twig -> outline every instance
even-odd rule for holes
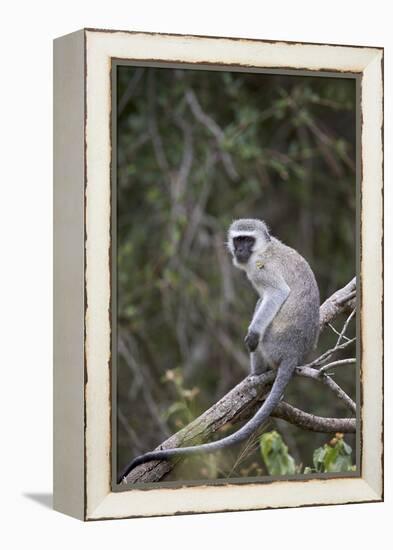
[[[325,365],[319,369],[319,373],[326,373],[330,368],[334,368],[341,365],[353,364],[357,363],[355,358],[351,358],[349,359],[344,359],[332,362]]]
[[[193,90],[189,89],[186,93],[185,98],[193,114],[198,121],[206,127],[215,138],[220,148],[220,155],[222,159],[224,167],[229,177],[233,180],[237,180],[239,176],[233,163],[231,156],[221,148],[225,135],[215,120],[204,112],[200,104],[196,95]]]
[[[345,322],[336,344],[335,348],[337,348],[340,344],[342,339],[343,339],[347,329],[350,322],[354,316],[356,312],[356,309],[354,309],[350,314]]]
[[[328,323],[329,328],[337,335],[340,336],[340,332],[336,329],[335,328],[331,323]],[[343,339],[345,339],[347,341],[350,339],[344,335],[343,334]]]
[[[233,473],[243,461],[247,459],[247,457],[255,451],[259,444],[259,434],[252,434],[248,439],[243,447],[240,452],[228,473],[227,473],[226,477],[229,478],[231,477]]]
[[[309,364],[304,365],[304,367],[309,367],[314,368],[319,366],[323,364],[326,359],[330,358],[333,354],[346,348],[356,341],[356,338],[352,338],[344,343],[337,346],[328,350]]]
[[[315,369],[307,367],[299,367],[296,369],[296,373],[301,376],[309,378],[323,383],[341,400],[349,407],[352,412],[356,413],[356,405],[354,401],[346,394],[342,388],[327,375]]]

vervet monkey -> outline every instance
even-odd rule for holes
[[[119,476],[119,483],[136,466],[149,461],[160,460],[167,460],[173,457],[215,452],[244,441],[264,423],[278,404],[297,366],[301,364],[317,342],[319,330],[319,309],[320,303],[318,287],[313,273],[307,261],[295,250],[287,246],[271,235],[265,223],[257,219],[240,219],[233,222],[229,228],[227,246],[233,258],[233,264],[244,272],[260,297],[244,341],[251,355],[251,375],[258,375],[268,369],[275,369],[277,374],[270,393],[255,415],[238,431],[220,440],[195,446],[170,449],[150,452],[136,458],[126,466]]]

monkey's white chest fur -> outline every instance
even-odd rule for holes
[[[266,279],[265,263],[264,259],[260,258],[255,259],[247,265],[246,274],[251,283],[254,287],[261,298],[263,297],[267,282]]]

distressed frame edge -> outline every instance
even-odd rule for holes
[[[126,29],[110,29],[95,27],[85,27],[83,30],[87,33],[110,33],[108,34],[120,33],[132,35],[140,34],[150,36],[164,36],[181,38],[223,40],[250,42],[273,44],[296,45],[327,46],[331,47],[379,50],[383,51],[385,47],[376,45],[372,46],[367,46],[352,44],[301,41],[281,39],[267,39],[247,37],[229,36],[207,35],[174,33],[155,31],[132,30]]]
[[[262,484],[269,487],[278,485],[284,490],[288,489],[282,485],[297,483],[303,486],[297,490],[302,490],[302,502],[295,502],[292,497],[288,503],[262,503],[255,504],[243,503],[232,506],[224,506],[213,503],[210,508],[206,503],[206,491],[210,491],[209,498],[211,498],[214,490],[224,491],[234,487],[231,483],[227,486],[208,486],[204,485],[172,489],[173,492],[187,490],[192,491],[188,494],[172,495],[179,500],[189,500],[192,505],[178,507],[173,505],[170,498],[168,510],[161,506],[159,510],[153,507],[146,513],[139,512],[137,504],[133,510],[113,514],[113,509],[116,505],[112,500],[112,495],[125,493],[109,493],[96,508],[85,516],[85,521],[94,521],[114,519],[129,519],[172,516],[213,513],[242,512],[268,510],[276,510],[292,508],[307,508],[311,507],[373,503],[383,503],[383,496],[371,486],[362,478],[348,478],[315,479],[294,481],[273,481]],[[319,484],[314,490],[325,490],[324,484],[329,483],[330,488],[337,491],[335,497],[327,498],[326,493],[317,498],[311,493],[307,495],[307,484],[315,484]],[[352,496],[341,495],[337,497],[344,481],[349,481],[351,485],[347,488],[351,491]],[[254,488],[258,488],[258,484],[251,483],[237,486],[244,491]],[[195,491],[200,491],[200,498],[195,503]],[[150,491],[156,493],[166,489],[158,489]],[[154,502],[154,495],[151,495],[151,502]]]
[[[150,514],[122,515],[111,516],[106,515],[106,509],[105,502],[112,494],[123,494],[121,493],[110,493],[110,489],[105,498],[100,501],[99,505],[87,510],[85,519],[96,519],[112,517],[138,517],[152,515],[171,515],[177,512],[168,512],[168,514],[160,514],[154,513]],[[383,490],[382,467],[380,473],[381,483],[374,484],[374,482],[370,485],[365,478],[359,478],[357,481],[361,482],[364,487],[370,489],[369,497],[367,501],[369,502],[382,500],[383,496]],[[374,55],[373,60],[374,60],[379,56],[383,60],[383,51],[379,48],[372,48]],[[256,508],[252,507],[246,509],[259,509],[269,507],[271,506],[261,506]],[[372,61],[363,68],[363,79],[366,70],[369,64],[371,65]],[[192,513],[192,510],[182,511],[178,511],[178,513]],[[379,272],[383,274],[382,265],[378,265]],[[214,510],[208,510],[209,512],[220,511],[224,511],[222,508]],[[314,504],[322,505],[327,503],[326,502],[322,501]],[[200,510],[197,512],[194,510],[195,513],[201,513],[205,510]],[[383,191],[383,180],[381,180],[381,188]],[[340,503],[338,502],[329,502],[329,504]],[[158,489],[156,490],[162,492],[164,489]],[[279,508],[286,506],[272,506]],[[356,500],[352,502],[359,502],[362,500]],[[383,89],[382,91],[381,101],[383,97]],[[381,154],[382,152],[382,142],[381,140]],[[219,489],[227,489],[225,486]],[[381,446],[381,457],[383,451]],[[240,508],[236,508],[233,510],[240,510]],[[351,47],[344,46],[344,48],[349,48]],[[195,491],[194,487],[190,490]],[[275,482],[276,485],[281,482]],[[249,488],[250,484],[245,486]],[[308,506],[313,504],[304,504]],[[362,161],[366,160],[365,156]],[[264,42],[262,40],[256,42]],[[381,83],[382,81],[382,74],[381,76]],[[90,34],[93,31],[89,31]],[[96,31],[100,33],[102,31]],[[371,48],[366,48],[370,50]],[[210,491],[211,487],[209,487]],[[363,147],[363,140],[362,145]]]
[[[367,323],[362,323],[361,332],[362,360],[361,364],[362,398],[367,392],[367,399],[363,399],[361,406],[361,434],[363,441],[368,446],[367,453],[362,452],[362,476],[379,496],[382,502],[384,498],[384,325],[383,303],[384,299],[384,123],[384,51],[379,49],[364,69],[361,82],[361,244],[360,268],[361,272],[361,305],[371,318]],[[363,345],[374,340],[374,349],[377,353],[376,362],[378,368],[373,371],[373,357],[369,346]],[[365,285],[368,290],[364,292]],[[375,444],[372,448],[371,441]]]

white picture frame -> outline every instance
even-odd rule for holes
[[[213,37],[154,34],[134,32],[85,29],[54,40],[54,211],[55,217],[54,252],[55,287],[54,373],[54,509],[83,520],[90,520],[240,510],[381,501],[383,497],[383,197],[383,52],[382,48],[279,42]],[[209,486],[202,483],[198,486],[141,490],[114,491],[112,482],[111,451],[111,246],[111,64],[114,59],[153,63],[203,65],[250,68],[294,74],[298,71],[313,73],[350,73],[359,75],[361,120],[359,150],[361,170],[360,179],[360,300],[363,321],[361,325],[361,438],[362,456],[360,477]]]

